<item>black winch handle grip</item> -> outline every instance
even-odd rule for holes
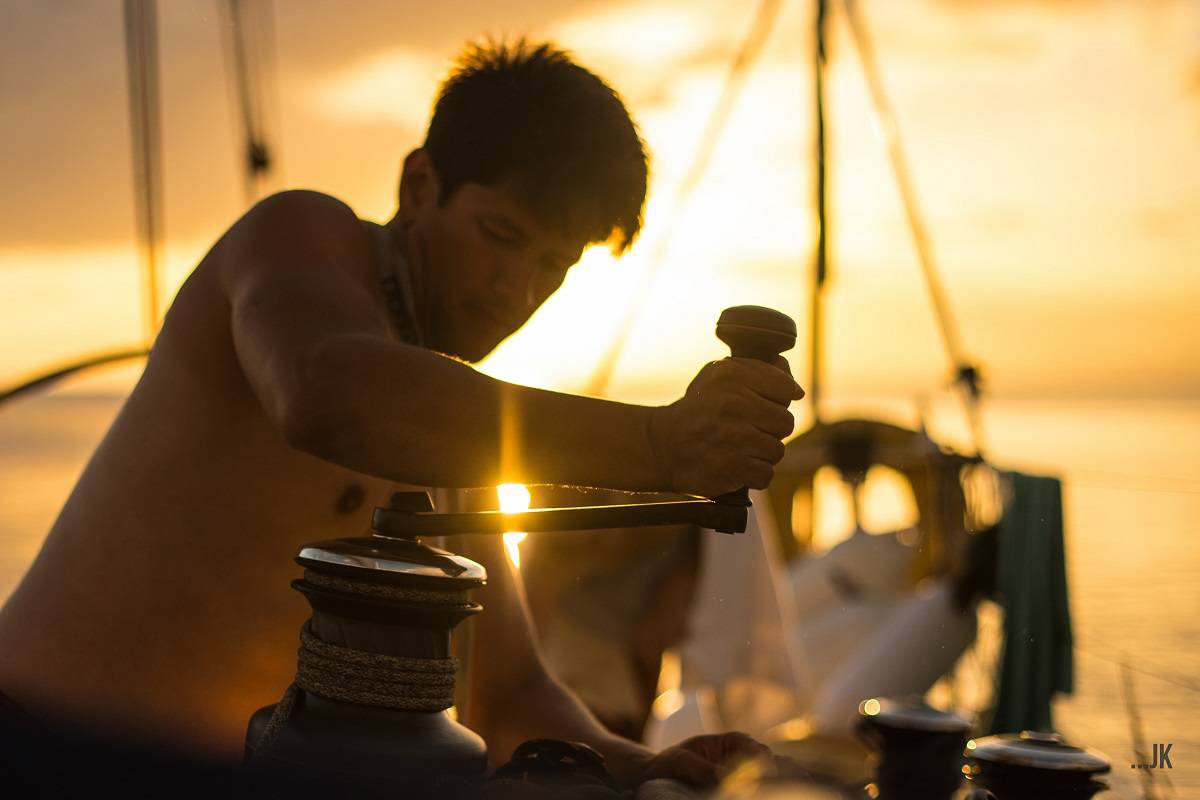
[[[759,306],[747,305],[727,308],[721,314],[716,326],[716,336],[730,347],[732,358],[753,358],[772,364],[784,352],[794,347],[797,339],[797,329],[794,321],[786,315],[773,309]],[[711,499],[721,504],[747,507],[751,505],[748,487],[743,488]]]

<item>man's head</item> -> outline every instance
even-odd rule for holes
[[[405,248],[419,274],[429,345],[468,360],[479,360],[519,327],[561,283],[567,271],[588,244],[608,242],[618,254],[628,248],[639,231],[647,184],[647,157],[636,129],[618,95],[595,75],[573,62],[567,54],[547,44],[533,45],[521,42],[469,47],[441,88],[424,146],[406,158],[400,189],[400,206],[396,220],[404,232]]]

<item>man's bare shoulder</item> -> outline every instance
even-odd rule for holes
[[[288,190],[270,196],[260,201],[232,226],[213,252],[224,282],[250,271],[291,269],[318,264],[347,272],[361,280],[369,280],[373,274],[373,256],[363,222],[346,203],[330,195],[310,190]]]
[[[347,203],[331,195],[311,189],[291,189],[272,194],[257,202],[242,219],[258,222],[274,222],[281,218],[294,219],[300,218],[315,222],[333,223],[337,221],[357,221],[357,216]]]

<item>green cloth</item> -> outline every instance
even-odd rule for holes
[[[995,707],[990,727],[990,733],[1019,732],[1023,730],[1052,730],[1052,695],[1073,692],[1073,649],[1065,563],[1061,483],[1058,479],[1011,472],[1004,474],[1012,489],[1011,501],[1001,521],[997,546],[997,588],[1005,610],[1004,645]]]

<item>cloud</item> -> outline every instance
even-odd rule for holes
[[[715,39],[723,39],[722,15],[715,15],[693,4],[663,2],[626,4],[572,17],[552,27],[549,32],[551,39],[583,55],[612,60],[660,63],[684,61],[701,51]]]
[[[422,129],[427,123],[439,83],[447,68],[446,59],[416,50],[399,48],[377,53],[319,82],[310,92],[313,111],[340,121],[390,124],[402,127]]]

